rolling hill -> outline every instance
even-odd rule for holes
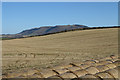
[[[54,26],[47,26],[36,28],[25,30],[19,33],[15,34],[5,34],[4,33],[3,38],[20,38],[32,36],[44,35],[48,34],[61,32],[64,31],[72,30],[84,28],[87,28],[87,26],[81,25],[58,25]]]
[[[2,68],[3,66],[3,72],[7,72],[11,71],[20,70],[26,68],[37,68],[41,69],[44,68],[58,65],[63,64],[65,64],[73,62],[80,62],[84,60],[93,59],[97,59],[105,57],[112,55],[118,55],[118,28],[108,28],[104,29],[100,29],[82,30],[72,31],[68,32],[50,35],[43,36],[39,36],[26,38],[17,39],[7,40],[3,40],[2,43],[2,51],[3,59],[2,57],[3,63]],[[33,57],[33,55],[34,54],[37,56]]]

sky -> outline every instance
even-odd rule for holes
[[[18,33],[24,30],[34,28],[36,27],[47,26],[61,25],[76,24],[84,25],[92,27],[103,26],[107,26],[118,25],[118,3],[116,2],[3,2],[2,5],[2,33],[5,34],[13,34]]]
[[[119,2],[120,0],[2,0],[2,2],[69,2],[67,1],[72,2]]]

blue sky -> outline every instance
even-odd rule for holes
[[[118,25],[118,3],[116,2],[3,2],[2,7],[2,33],[7,34],[12,34],[20,32],[23,30],[32,28],[36,27],[54,25],[63,25],[74,24],[78,24],[90,26],[107,26]]]

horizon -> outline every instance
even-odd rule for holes
[[[22,32],[23,31],[29,30],[42,27],[48,27],[61,26],[65,26],[65,24],[63,25],[58,25],[46,26],[35,27],[27,29],[20,31]],[[114,25],[110,26],[96,26],[99,27],[109,27],[118,26],[120,25]],[[92,28],[93,27],[97,27],[95,26],[88,26],[86,27]],[[79,24],[67,24],[70,25],[81,25]],[[0,34],[1,35],[9,35],[9,33],[7,34],[2,34],[4,33]],[[19,32],[15,33],[12,34],[17,34],[21,32]],[[87,25],[82,25],[85,26]],[[11,33],[10,35],[12,35]]]
[[[3,18],[2,16],[3,22],[3,27],[2,34],[13,34],[18,33],[24,30],[28,29],[41,27],[46,26],[64,25],[70,25],[75,24],[84,25],[89,27],[93,27],[93,26],[97,27],[110,26],[118,26],[118,3],[116,2],[3,2],[2,6],[2,10]]]

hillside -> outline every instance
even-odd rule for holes
[[[59,32],[63,31],[67,30],[65,31],[75,29],[84,28],[88,26],[80,25],[57,25],[55,26],[47,26],[38,28],[28,29],[30,30],[25,30],[17,34],[26,35],[44,35],[45,34]]]
[[[47,26],[35,28],[30,29],[22,31],[22,32],[15,34],[5,34],[1,35],[4,36],[2,37],[7,39],[12,38],[20,38],[32,36],[44,35],[54,33],[62,32],[70,30],[80,29],[83,28],[87,28],[87,26],[81,25],[58,25],[54,26]]]
[[[98,29],[78,31],[74,31],[63,33],[55,34],[51,35],[41,36],[26,38],[16,39],[10,40],[6,40],[2,41],[2,45],[3,45],[2,49],[3,59],[3,72],[14,70],[16,70],[26,68],[44,68],[54,66],[61,64],[66,64],[72,62],[76,62],[76,61],[80,62],[84,60],[100,58],[112,55],[112,54],[117,55],[118,53],[118,28],[109,28],[105,29]],[[32,54],[36,54],[35,58],[34,58]],[[27,54],[27,57],[24,56],[24,54]],[[22,63],[22,68],[21,66]]]

